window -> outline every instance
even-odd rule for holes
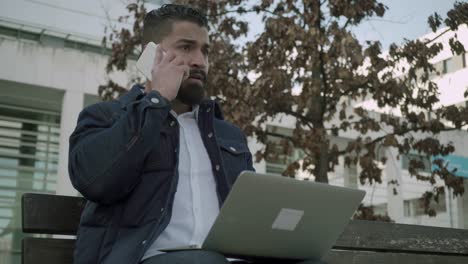
[[[373,206],[374,214],[377,215],[388,215],[387,203],[383,203],[381,204],[380,204]]]
[[[21,241],[22,237],[20,208],[22,193],[30,192],[55,193],[59,148],[60,114],[56,112],[22,107],[0,103],[0,253],[0,262],[7,259],[6,263],[20,263]]]
[[[443,63],[443,72],[442,70],[443,74],[449,73],[448,72],[448,60],[444,60]]]
[[[466,68],[467,66],[467,58],[466,58],[468,55],[467,53],[464,53],[461,55],[462,59],[462,64],[463,68]]]
[[[449,64],[449,72],[454,72],[460,70],[464,68],[464,61],[463,63],[464,58],[464,54],[459,54],[461,55],[454,56],[451,60],[451,62],[453,63]]]
[[[434,64],[433,63],[434,69],[434,71],[430,72],[429,78],[432,79],[445,73],[444,70],[444,61],[441,61]]]
[[[412,216],[411,209],[412,203],[411,205],[410,200],[404,200],[404,216],[406,217],[410,217]]]
[[[268,146],[267,145],[268,151],[266,158],[266,172],[274,174],[282,174],[289,164],[304,156],[301,150],[294,148],[290,142],[285,138],[280,137],[282,136],[273,136],[269,135],[267,138]],[[267,131],[280,135],[289,136],[293,136],[293,129],[276,126],[267,125]]]
[[[445,60],[443,62],[443,72],[444,74],[448,73],[452,73],[457,71],[465,67],[465,54],[461,54]]]
[[[358,189],[358,174],[357,165],[352,163],[351,163],[349,167],[343,164],[344,180],[344,186],[346,187]]]
[[[144,1],[147,2],[151,4],[160,5],[167,3],[169,3],[169,1],[167,0],[148,0]]]
[[[404,200],[404,216],[406,217],[410,217],[426,215],[424,212],[424,210],[419,198],[415,198],[415,199]],[[431,208],[433,208],[436,212],[437,213],[443,213],[447,211],[445,196],[441,196],[439,199],[439,203],[435,203],[435,202],[431,203]]]
[[[427,156],[420,155],[416,154],[407,154],[402,156],[402,168],[406,170],[410,169],[409,168],[410,160],[420,161],[423,162],[425,168],[420,171],[430,173],[431,171],[431,162],[429,157]]]

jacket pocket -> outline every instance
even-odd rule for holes
[[[223,162],[223,167],[225,171],[227,178],[231,184],[234,183],[241,171],[248,170],[248,157],[249,151],[248,146],[244,143],[238,141],[230,140],[220,140],[218,141],[221,151],[221,155]]]

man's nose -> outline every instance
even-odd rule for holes
[[[205,55],[202,51],[196,51],[198,52],[194,52],[191,57],[191,66],[199,68],[205,68],[207,63],[207,59]]]

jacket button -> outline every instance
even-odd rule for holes
[[[215,167],[216,171],[219,171],[220,167],[221,166],[217,165]]]
[[[170,125],[172,128],[175,124],[175,121],[171,121]]]
[[[157,98],[151,98],[151,102],[155,104],[158,104],[159,103],[159,99]]]
[[[237,151],[236,148],[232,147],[230,147],[230,151],[231,150],[235,152]]]
[[[145,245],[147,241],[148,240],[144,240],[140,243],[143,245]]]
[[[210,132],[208,135],[209,138],[212,138],[213,134],[213,133]]]
[[[210,112],[211,110],[211,108],[207,108],[206,112]]]
[[[161,208],[160,212],[164,212],[164,208]]]

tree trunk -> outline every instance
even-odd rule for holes
[[[318,156],[318,161],[315,168],[314,172],[315,176],[315,181],[317,182],[328,183],[328,174],[327,176],[328,170],[328,155],[329,157],[328,150],[328,143],[323,141],[320,145],[320,152]],[[326,136],[323,138],[326,139]]]

